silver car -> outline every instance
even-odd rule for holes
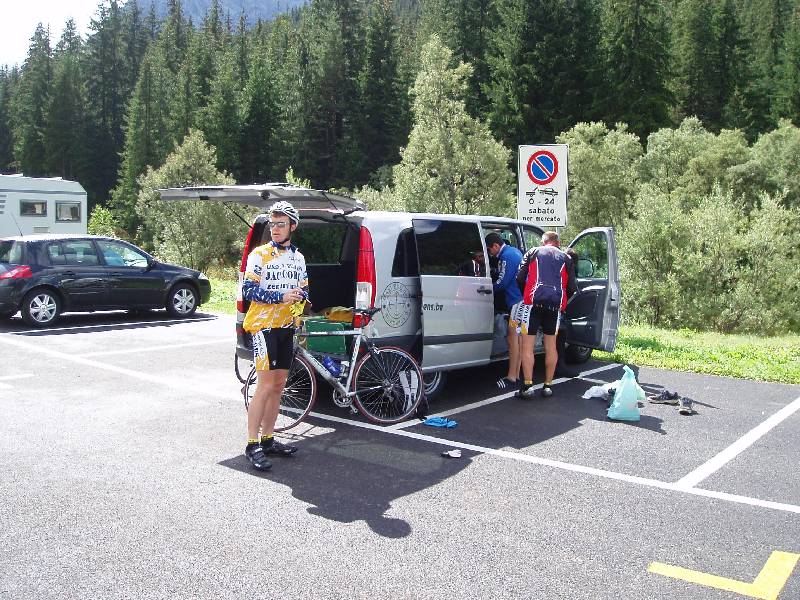
[[[367,325],[367,335],[379,345],[396,345],[411,351],[422,365],[428,399],[440,393],[448,372],[508,358],[503,335],[495,335],[495,300],[489,266],[491,261],[483,238],[493,231],[523,252],[540,244],[542,229],[527,222],[502,217],[371,211],[358,199],[283,183],[249,186],[210,186],[161,190],[163,200],[200,200],[248,204],[264,210],[278,200],[290,201],[301,213],[301,225],[292,239],[306,257],[310,286],[310,296],[315,312],[330,306],[382,308]],[[593,349],[614,351],[619,319],[620,293],[617,257],[613,229],[600,227],[584,230],[569,244],[580,256],[577,267],[578,292],[569,301],[566,314],[567,352],[572,362],[586,362]],[[244,250],[243,269],[250,250],[270,240],[266,213],[254,219]],[[237,355],[248,360],[252,355],[249,336],[240,328],[248,305],[239,291],[237,303]]]

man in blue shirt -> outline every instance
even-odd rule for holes
[[[498,273],[497,278],[493,285],[494,294],[504,294],[505,312],[510,313],[512,307],[522,301],[522,293],[516,281],[516,277],[522,258],[522,253],[516,248],[506,243],[499,234],[492,232],[487,235],[485,239],[487,250],[491,256],[497,259],[498,265]],[[518,389],[519,385],[519,373],[521,362],[521,356],[520,337],[515,328],[509,327],[507,337],[509,352],[509,368],[507,376],[497,382],[498,387],[502,390]]]

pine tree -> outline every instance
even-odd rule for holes
[[[595,104],[597,40],[596,25],[592,2],[588,0],[556,0],[546,3],[532,3],[525,0],[497,0],[498,23],[491,33],[489,61],[492,75],[485,92],[490,102],[489,117],[494,133],[508,145],[514,147],[520,144],[552,142],[557,134],[579,121],[590,118]]]
[[[119,165],[119,156],[124,144],[124,123],[127,101],[130,96],[129,79],[129,70],[126,65],[126,51],[123,41],[122,29],[123,25],[121,12],[117,0],[110,0],[108,5],[102,4],[98,6],[97,17],[90,22],[89,28],[91,32],[87,40],[85,57],[89,119],[86,144],[89,163],[93,166],[88,173],[86,182],[82,182],[93,199],[104,201],[108,192],[114,185]]]
[[[147,52],[141,66],[139,78],[130,103],[126,121],[126,136],[118,184],[111,194],[112,199],[111,203],[117,223],[130,234],[134,235],[142,222],[135,210],[139,190],[137,179],[150,166],[155,167],[160,166],[172,148],[171,138],[169,134],[169,99],[172,95],[173,80],[165,58],[158,47],[154,46]]]
[[[783,45],[780,52],[775,81],[776,91],[773,106],[773,113],[776,118],[789,118],[796,124],[800,124],[800,6],[794,14],[786,30]]]
[[[241,136],[240,112],[237,97],[240,92],[236,84],[237,79],[234,72],[235,56],[232,52],[222,52],[216,56],[215,75],[211,82],[211,90],[208,105],[202,109],[202,120],[199,124],[202,128],[208,143],[216,148],[218,169],[239,174],[241,165],[239,151]]]
[[[51,52],[48,33],[40,23],[35,30],[27,56],[22,68],[22,75],[14,101],[15,109],[14,119],[15,127],[15,157],[23,174],[34,176],[47,174],[45,141],[46,117],[50,99],[52,80]]]
[[[368,176],[383,165],[391,165],[399,162],[400,128],[397,117],[401,106],[400,97],[401,93],[396,56],[397,52],[397,29],[391,5],[388,0],[376,1],[372,6],[367,26],[364,56],[364,65],[359,82],[361,103],[360,141],[359,145],[365,155],[361,169],[350,183],[354,185],[365,182]]]
[[[719,102],[720,98],[718,93],[722,74],[717,70],[723,66],[719,61],[720,50],[713,25],[715,8],[714,4],[705,0],[686,0],[679,6],[678,21],[678,38],[674,54],[677,58],[676,77],[678,84],[677,98],[682,116],[696,116],[708,127],[717,130],[721,127],[723,106]]]
[[[276,126],[277,97],[273,75],[264,50],[259,48],[254,57],[250,69],[250,74],[242,95],[241,140],[240,150],[241,166],[239,181],[246,183],[264,182],[276,179],[277,172],[274,162],[273,134]]]
[[[126,85],[128,89],[133,90],[137,81],[141,64],[148,46],[155,38],[150,30],[139,6],[138,0],[128,0],[125,5],[123,13],[123,41],[127,59],[126,63],[127,69],[127,80]]]
[[[669,39],[662,4],[657,0],[605,0],[602,16],[602,41],[606,78],[606,95],[601,101],[602,113],[607,121],[627,123],[631,131],[644,139],[648,134],[669,123],[669,110],[675,100],[667,85],[670,77],[669,68]]]
[[[82,43],[74,22],[71,18],[67,23],[53,55],[53,86],[46,119],[45,140],[48,173],[68,179],[82,179],[87,170],[84,141],[86,134],[86,99],[82,66]]]
[[[14,80],[11,73],[4,67],[0,67],[0,173],[6,173],[11,171],[11,166],[14,159],[13,155],[14,139],[13,134],[11,113],[12,109],[12,99]]]
[[[511,210],[511,173],[507,166],[511,153],[500,143],[493,139],[486,125],[467,114],[464,98],[471,70],[470,66],[462,63],[452,68],[452,52],[434,35],[430,40],[424,47],[421,56],[421,66],[412,91],[414,98],[414,126],[407,146],[401,151],[402,161],[395,169],[395,196],[408,210],[464,214],[508,214]]]

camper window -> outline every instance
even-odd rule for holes
[[[39,216],[43,217],[47,216],[47,205],[46,201],[26,200],[20,200],[20,216]]]
[[[81,222],[81,209],[80,202],[66,201],[56,201],[56,222]]]

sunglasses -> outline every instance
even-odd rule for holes
[[[270,229],[275,228],[281,229],[286,227],[287,225],[288,227],[288,222],[284,222],[280,221],[278,222],[268,221],[268,226]]]

